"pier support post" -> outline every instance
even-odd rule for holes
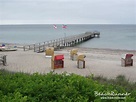
[[[34,52],[36,52],[35,43],[34,45]]]
[[[25,46],[23,46],[24,52],[25,50]]]

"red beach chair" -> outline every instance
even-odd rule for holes
[[[63,58],[64,60],[64,55],[55,55],[53,59],[54,60],[52,64],[53,64],[52,67],[54,69],[60,68],[64,68],[64,62]]]
[[[129,66],[133,66],[133,59],[132,58],[133,54],[126,54],[122,56],[121,61],[121,65],[124,67]]]

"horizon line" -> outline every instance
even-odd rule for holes
[[[67,24],[66,23],[60,24],[62,23],[58,24],[55,25],[59,25],[64,25],[62,24],[71,25],[136,25],[136,24],[127,24],[113,23],[114,24],[108,23],[99,23],[101,24],[97,23],[98,24],[94,23],[90,24],[92,23],[88,24],[84,23],[74,23],[76,24],[73,23],[69,24],[71,23]],[[55,23],[44,24],[36,23],[25,23],[27,24],[23,23],[21,24],[0,24],[1,25],[54,25]]]

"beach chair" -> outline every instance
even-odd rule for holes
[[[78,55],[77,54],[78,50],[76,49],[72,49],[70,52],[70,59],[74,61],[77,61],[77,57]]]
[[[0,60],[3,64],[5,67],[7,63],[6,58],[7,55],[0,55]]]
[[[78,54],[77,63],[77,68],[81,68],[79,69],[85,68],[85,62],[84,58],[87,56],[83,54]]]
[[[52,69],[64,68],[64,55],[63,54],[61,55],[54,55],[51,60],[51,65]]]
[[[46,57],[52,57],[54,54],[54,48],[52,47],[47,47],[45,53]]]
[[[123,56],[122,54],[121,62],[121,66],[125,67],[128,66],[133,66],[133,59],[132,58],[133,54],[124,54]]]

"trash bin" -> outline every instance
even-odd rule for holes
[[[80,69],[85,68],[85,62],[84,58],[87,57],[83,54],[78,54],[77,63],[77,68],[82,68]]]
[[[133,54],[124,54],[123,56],[122,54],[121,62],[121,66],[125,67],[128,66],[133,66],[133,59],[132,58]]]

